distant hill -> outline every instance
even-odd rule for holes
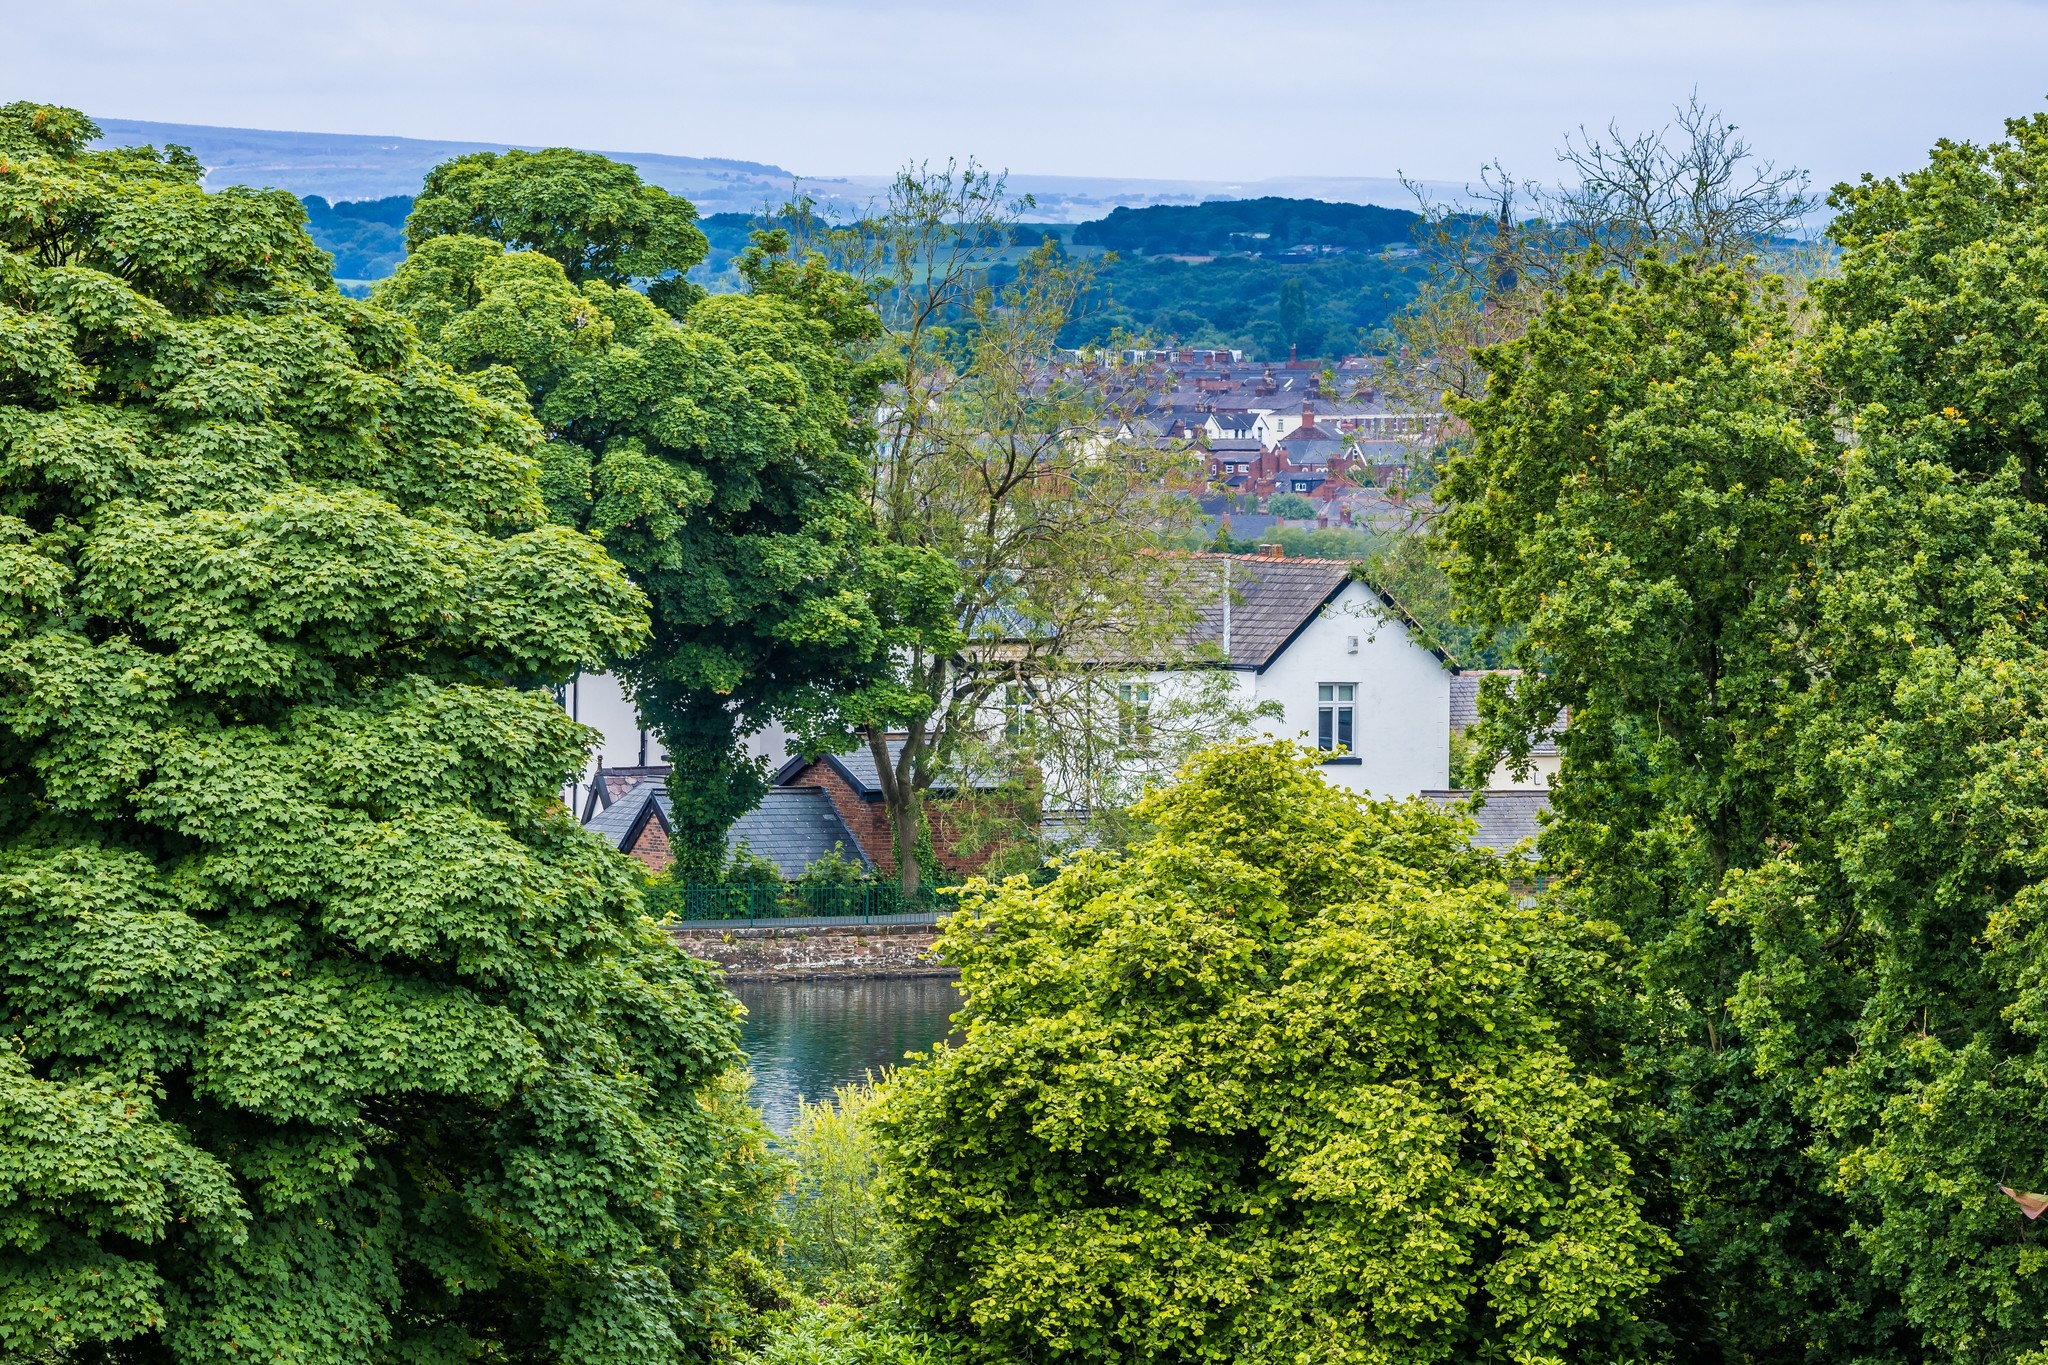
[[[287,189],[297,196],[318,196],[330,202],[370,200],[415,193],[429,167],[467,152],[505,150],[510,144],[429,140],[390,136],[246,129],[98,117],[106,146],[179,143],[191,147],[207,167],[210,187],[237,184]],[[1100,217],[1120,206],[1137,207],[1271,196],[1404,207],[1413,199],[1400,181],[1384,177],[1288,176],[1246,182],[1069,176],[1014,172],[1006,180],[1010,191],[1036,199],[1031,217],[1058,223],[1076,223]],[[636,167],[647,180],[691,199],[704,214],[756,212],[785,200],[798,175],[775,164],[646,152],[604,152]],[[887,193],[889,174],[802,175],[804,189],[830,208],[854,215]],[[1425,187],[1444,203],[1464,202],[1462,186],[1430,181]]]
[[[1193,206],[1157,206],[1115,209],[1106,218],[1076,226],[1072,238],[1077,244],[1096,245],[1127,254],[1160,255],[1215,255],[1234,253],[1274,256],[1292,252],[1303,255],[1377,250],[1387,246],[1408,244],[1421,217],[1417,212],[1378,206],[1265,196],[1257,199],[1208,202]]]
[[[1356,348],[1414,293],[1414,269],[1377,248],[1406,241],[1414,220],[1408,192],[1395,180],[1338,177],[1273,179],[1245,184],[1016,175],[1008,187],[1037,200],[1010,259],[1049,234],[1078,256],[1116,250],[1123,259],[1102,268],[1085,313],[1062,339],[1074,344],[1122,332],[1186,344],[1236,346],[1270,358],[1298,345],[1304,355],[1336,355]],[[199,155],[211,187],[239,184],[287,189],[304,200],[314,241],[334,256],[336,279],[353,295],[391,274],[404,255],[403,224],[414,194],[429,168],[462,153],[506,149],[506,144],[226,128],[106,118],[100,120],[106,145],[181,143]],[[756,162],[652,153],[607,153],[699,206],[711,254],[691,275],[712,290],[739,287],[731,262],[763,208],[782,202],[797,177],[779,166]],[[856,216],[886,193],[887,176],[805,177],[802,186],[840,218]],[[1440,201],[1462,202],[1457,188],[1433,184]],[[1216,256],[1214,262],[1189,264],[1172,256]]]
[[[990,279],[1000,285],[1011,277],[1018,259],[1048,236],[1080,255],[1102,256],[1104,236],[1115,240],[1122,259],[1099,263],[1095,286],[1083,301],[1082,313],[1061,335],[1063,345],[1086,345],[1120,333],[1161,342],[1242,349],[1259,357],[1284,358],[1292,346],[1305,356],[1334,356],[1370,346],[1373,332],[1415,294],[1415,263],[1370,250],[1293,257],[1284,253],[1200,250],[1209,239],[1196,234],[1153,239],[1120,235],[1122,223],[1159,211],[1147,210],[1076,225],[1045,223],[1020,224],[1015,246],[996,254]],[[335,257],[335,275],[344,290],[361,297],[376,280],[389,276],[404,257],[403,223],[413,201],[409,195],[340,202],[307,196],[308,227],[316,243]],[[761,219],[752,213],[709,214],[701,220],[711,251],[690,277],[714,292],[743,287],[731,263]],[[1319,201],[1268,199],[1253,222],[1303,222],[1334,206]],[[1377,241],[1415,215],[1386,210],[1367,211],[1392,216],[1382,227],[1355,226],[1348,241]],[[1233,219],[1195,214],[1198,232],[1222,232]],[[1172,256],[1215,254],[1214,261],[1189,263]],[[1167,248],[1145,256],[1146,242]]]
[[[330,202],[373,200],[416,193],[430,167],[471,152],[507,150],[510,144],[459,142],[343,134],[253,130],[100,118],[104,146],[178,143],[190,147],[208,169],[209,188],[237,184],[288,189],[297,196],[318,196]],[[702,212],[754,212],[786,198],[795,176],[780,167],[755,162],[649,153],[605,152],[614,159],[634,165],[644,179],[692,200]]]

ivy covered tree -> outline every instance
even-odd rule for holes
[[[435,170],[409,228],[415,251],[375,297],[416,323],[427,350],[483,383],[521,388],[549,439],[540,453],[554,516],[599,538],[649,595],[654,631],[644,648],[612,661],[676,765],[671,783],[678,857],[702,870],[717,866],[728,826],[760,801],[768,774],[744,749],[745,733],[869,676],[883,652],[883,636],[863,588],[871,533],[867,466],[880,373],[849,360],[849,346],[877,330],[872,302],[846,277],[790,252],[786,234],[770,233],[738,261],[750,292],[702,298],[680,321],[606,272],[563,264],[588,234],[551,168],[530,160],[491,166],[492,214],[451,215],[442,199],[465,161]],[[632,270],[694,262],[686,251],[662,257],[647,245]],[[590,179],[619,188],[632,169],[603,162]]]
[[[1083,852],[1040,888],[1020,877],[969,896],[944,932],[944,953],[961,968],[964,1036],[898,1076],[877,1117],[890,1201],[906,1230],[902,1291],[913,1311],[987,1361],[1295,1362],[1624,1359],[1650,1350],[1637,1317],[1667,1262],[1669,1242],[1645,1217],[1631,1150],[1638,1123],[1619,1046],[1628,1013],[1612,933],[1516,899],[1493,856],[1470,846],[1470,822],[1420,800],[1370,803],[1325,783],[1314,757],[1285,744],[1239,742],[1209,750],[1135,808],[1152,832],[1122,857]]]
[[[643,598],[593,539],[544,517],[532,425],[515,390],[463,382],[421,352],[406,321],[337,293],[289,195],[200,188],[201,165],[183,149],[86,151],[96,128],[71,110],[15,104],[0,110],[0,1212],[0,1349],[12,1358],[174,1361],[664,1361],[704,1351],[719,1330],[718,1269],[748,1210],[752,1130],[720,1096],[739,1057],[731,998],[641,916],[620,859],[576,827],[557,796],[587,742],[544,685],[645,639]]]

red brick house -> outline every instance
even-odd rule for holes
[[[773,778],[776,789],[813,789],[822,791],[875,867],[894,873],[895,849],[879,775],[871,748],[863,747],[855,751],[808,760],[793,757]],[[978,870],[995,851],[991,848],[976,849],[972,854],[959,851],[959,832],[951,826],[942,808],[927,807],[937,860],[951,872],[966,875]],[[968,790],[993,795],[1009,784],[991,778],[973,780]],[[963,794],[955,785],[935,784],[926,794],[942,801]],[[887,743],[892,762],[901,755],[903,740],[891,737]],[[1026,812],[1028,820],[1036,824],[1037,811]]]

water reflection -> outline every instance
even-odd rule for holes
[[[755,1076],[753,1095],[773,1132],[786,1133],[796,1120],[798,1096],[815,1101],[829,1096],[834,1088],[901,1062],[905,1053],[923,1050],[947,1035],[949,1016],[959,1008],[959,996],[950,979],[924,978],[740,982],[731,987],[748,1011],[742,1034]]]

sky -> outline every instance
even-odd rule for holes
[[[1914,5],[1874,0],[1777,0],[1773,3],[1379,3],[1375,0],[1003,0],[606,0],[605,4],[351,0],[314,6],[266,0],[0,0],[0,99],[66,104],[103,117],[720,156],[768,162],[808,176],[886,173],[909,160],[969,155],[1013,173],[1230,180],[1321,174],[1467,180],[1491,160],[1537,180],[1551,174],[1559,140],[1580,125],[1655,128],[1691,90],[1740,126],[1759,154],[1810,170],[1818,183],[1915,166],[1936,138],[1995,138],[2003,117],[2048,106],[2048,0],[1952,0]]]

